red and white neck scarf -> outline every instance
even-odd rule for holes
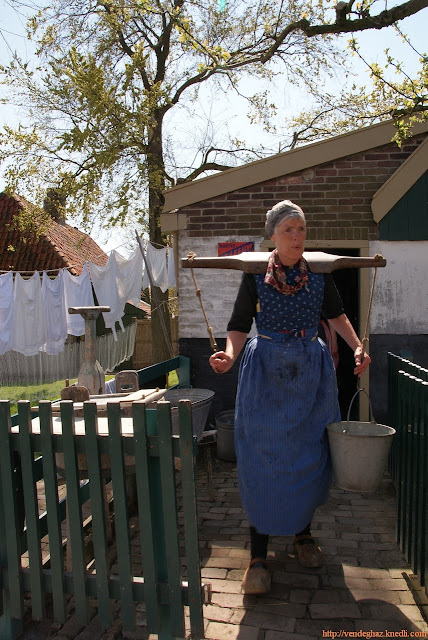
[[[309,291],[308,284],[308,273],[306,260],[302,257],[299,262],[299,270],[300,272],[294,279],[295,284],[287,284],[287,274],[286,270],[280,261],[277,249],[275,249],[271,254],[269,258],[268,266],[264,282],[272,286],[285,295],[293,295],[304,287]]]

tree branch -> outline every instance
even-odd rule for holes
[[[340,17],[339,21],[331,24],[311,25],[309,21],[305,18],[290,24],[276,37],[273,45],[260,58],[260,62],[265,63],[270,60],[290,33],[300,29],[308,37],[313,37],[319,35],[336,34],[362,31],[372,29],[380,29],[392,25],[396,22],[412,15],[424,8],[428,7],[428,0],[411,0],[388,10],[385,10],[376,16],[365,15],[355,20],[343,20],[343,15],[340,11]],[[352,2],[344,6],[345,13],[352,8]]]
[[[117,27],[116,31],[118,38],[120,44],[125,54],[131,59],[133,59],[134,52],[132,48],[128,44],[122,31]],[[146,90],[149,90],[151,86],[148,76],[140,64],[138,68],[141,75],[143,85]],[[112,15],[111,4],[100,2],[100,4],[105,10],[108,15]]]

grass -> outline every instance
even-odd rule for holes
[[[169,372],[168,377],[168,388],[169,388],[175,385],[178,385],[179,383],[178,375],[176,370],[172,370],[174,371]]]
[[[65,380],[59,380],[59,381],[37,385],[4,386],[0,388],[0,400],[9,400],[11,404],[11,415],[17,414],[17,402],[20,400],[29,400],[31,405],[32,406],[36,406],[40,400],[50,400],[52,401],[60,398],[60,391],[65,385]],[[106,376],[106,380],[110,379],[115,376]],[[71,379],[70,384],[74,383],[77,379]]]
[[[66,385],[64,379],[59,381],[37,385],[6,386],[0,387],[0,400],[9,400],[11,404],[11,415],[17,414],[17,404],[19,400],[29,400],[32,407],[36,406],[40,400],[55,400],[59,398],[61,389]],[[176,371],[171,371],[168,376],[168,388],[179,383],[178,377]],[[106,377],[106,381],[114,377],[110,375]],[[70,384],[74,383],[77,379],[71,379]]]

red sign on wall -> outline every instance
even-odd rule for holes
[[[222,242],[218,244],[218,256],[225,256],[238,255],[244,252],[250,252],[254,251],[254,242]]]

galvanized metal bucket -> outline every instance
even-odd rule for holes
[[[374,419],[371,403],[369,398],[371,422],[349,421],[350,411],[355,398],[360,392],[364,392],[368,396],[364,389],[358,389],[351,400],[346,421],[330,423],[327,427],[335,484],[340,488],[351,492],[372,493],[378,490],[381,483],[387,463],[395,428],[376,423]]]
[[[199,388],[193,388],[187,389],[180,388],[168,390],[164,395],[163,400],[171,402],[172,433],[178,435],[179,431],[178,408],[178,404],[180,400],[190,400],[192,404],[192,410],[193,432],[199,441],[202,436],[206,424],[211,405],[215,392],[211,390]]]

